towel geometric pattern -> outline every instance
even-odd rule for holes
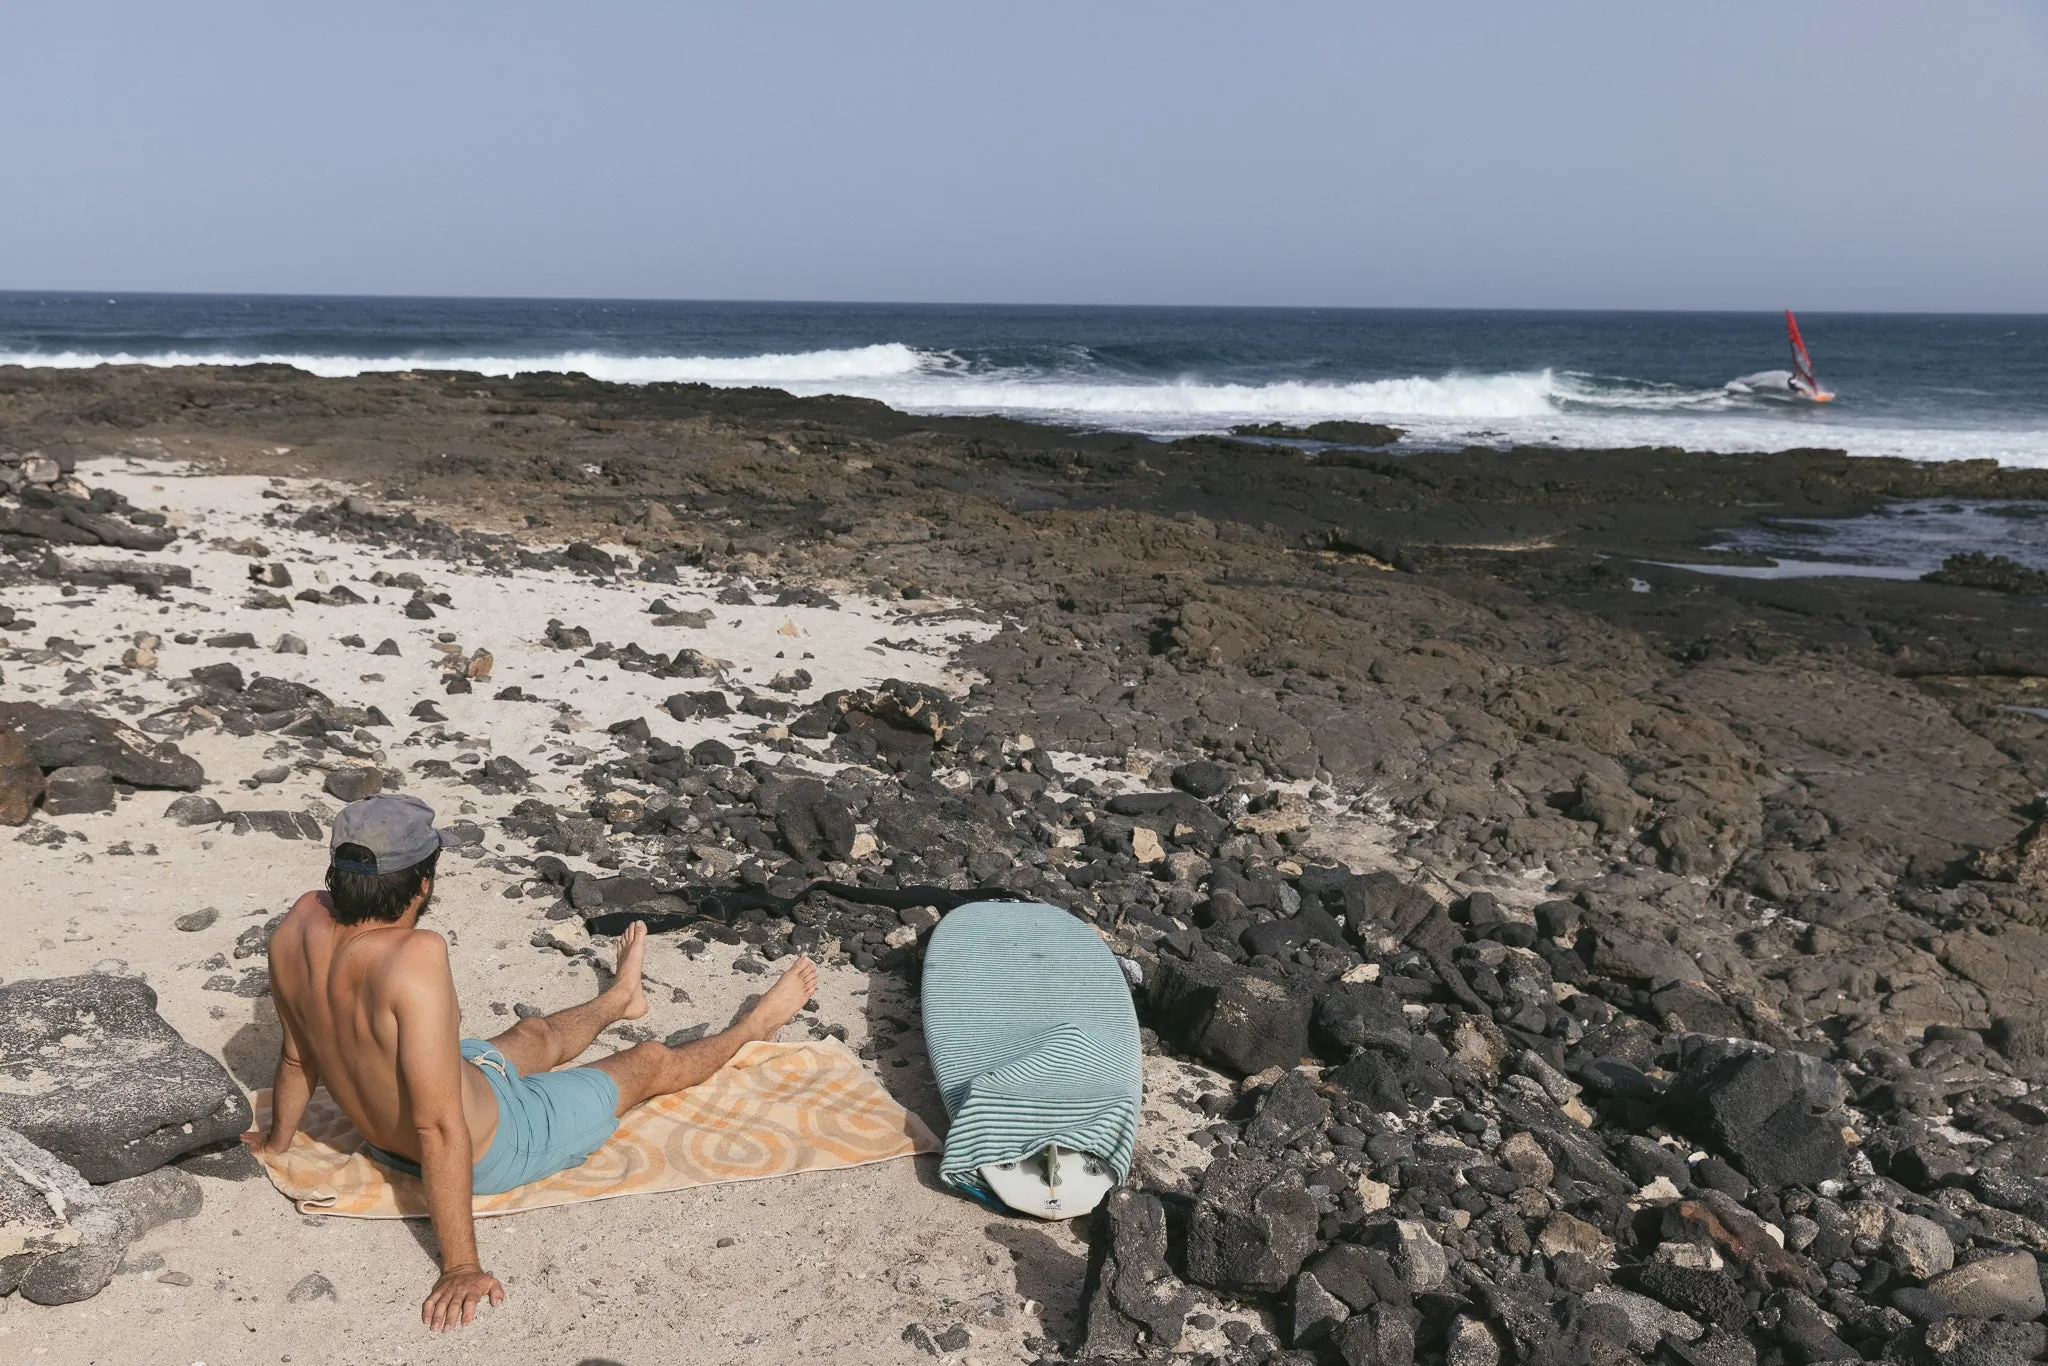
[[[551,1206],[865,1165],[939,1150],[941,1144],[924,1122],[893,1100],[844,1045],[829,1039],[794,1043],[750,1043],[705,1084],[643,1103],[625,1116],[613,1137],[577,1167],[510,1191],[472,1199],[475,1217],[490,1217]],[[360,1151],[364,1140],[323,1089],[316,1090],[299,1133],[285,1155],[260,1157],[271,1182],[303,1212],[357,1218],[424,1218],[428,1213],[422,1181],[378,1164]],[[258,1130],[270,1123],[270,1094],[265,1090],[254,1097]]]

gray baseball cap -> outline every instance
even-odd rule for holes
[[[385,874],[403,870],[423,861],[445,844],[445,839],[434,826],[434,809],[416,797],[399,794],[380,794],[346,804],[334,820],[331,843],[333,850],[345,844],[361,845],[375,854],[375,866],[337,859],[334,864],[344,872]]]

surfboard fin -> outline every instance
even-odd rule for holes
[[[1070,1219],[1092,1211],[1116,1183],[1110,1165],[1098,1157],[1050,1143],[1036,1152],[1006,1163],[986,1165],[979,1169],[983,1182],[1010,1210],[1048,1220]]]

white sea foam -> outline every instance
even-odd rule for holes
[[[1519,444],[1597,447],[1675,446],[1704,451],[1770,451],[1810,445],[1927,460],[1990,458],[2012,465],[2048,466],[2048,429],[1897,425],[1856,416],[1852,396],[1825,412],[1716,387],[1704,389],[1553,370],[1390,378],[1345,383],[1290,380],[1254,384],[1197,378],[1150,381],[1087,373],[1083,363],[1055,370],[993,370],[945,353],[892,342],[857,347],[745,356],[636,356],[586,350],[535,356],[468,355],[389,357],[309,354],[0,352],[0,364],[74,368],[104,364],[187,365],[288,364],[323,377],[422,369],[473,371],[495,376],[568,371],[619,383],[694,382],[723,386],[770,386],[805,396],[833,393],[876,399],[911,413],[942,415],[998,414],[1080,428],[1122,430],[1164,436],[1223,431],[1242,422],[1388,421],[1408,430],[1408,448]]]
[[[1553,381],[1549,373],[1390,379],[1341,384],[1286,381],[1257,385],[1187,379],[1149,383],[1086,381],[1069,376],[1049,377],[941,374],[926,370],[873,385],[862,394],[928,412],[1023,412],[1086,419],[1107,419],[1124,426],[1132,420],[1167,419],[1169,431],[1247,421],[1422,416],[1489,420],[1540,415],[1552,411]]]
[[[385,357],[342,355],[206,353],[171,351],[140,353],[38,352],[0,352],[0,364],[61,368],[85,368],[103,364],[169,367],[209,365],[285,364],[326,378],[424,369],[468,371],[495,376],[548,372],[579,373],[617,383],[695,382],[726,386],[820,384],[879,378],[916,371],[923,362],[918,351],[896,342],[855,348],[733,357],[689,356],[633,356],[587,351],[516,357],[480,355]]]

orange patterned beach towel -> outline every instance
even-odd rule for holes
[[[627,1114],[612,1138],[581,1165],[536,1183],[473,1200],[476,1216],[489,1217],[551,1206],[863,1165],[940,1150],[941,1144],[923,1121],[894,1101],[845,1046],[828,1038],[808,1043],[750,1043],[724,1068],[700,1086],[645,1103]],[[361,1218],[426,1217],[423,1183],[381,1166],[360,1152],[364,1140],[322,1089],[315,1092],[300,1132],[285,1155],[261,1158],[271,1182],[303,1212]],[[269,1123],[269,1092],[254,1096],[257,1128]]]

